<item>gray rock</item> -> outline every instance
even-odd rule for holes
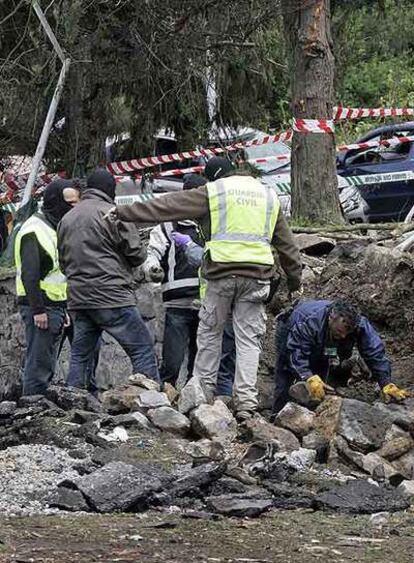
[[[414,450],[411,450],[396,460],[392,462],[393,465],[406,479],[410,480],[414,480]]]
[[[7,418],[13,415],[13,414],[16,409],[16,402],[12,401],[4,401],[0,403],[0,418]]]
[[[129,376],[128,381],[130,384],[135,385],[147,390],[151,390],[160,391],[160,384],[144,375],[139,373]]]
[[[206,501],[208,508],[220,514],[231,517],[255,517],[259,516],[264,512],[268,510],[272,507],[273,503],[272,499],[252,498],[236,495],[225,495],[221,496],[215,496],[207,498]]]
[[[68,413],[66,420],[69,422],[76,424],[85,424],[97,421],[105,420],[101,413],[97,413],[76,409]]]
[[[387,479],[389,480],[391,484],[395,486],[399,484],[403,479],[401,472],[396,469],[396,468],[375,452],[372,452],[363,456],[362,457],[362,468],[369,474],[374,477],[379,474],[383,475]]]
[[[102,394],[102,401],[104,409],[109,413],[114,415],[119,414],[128,413],[135,404],[135,401],[145,389],[132,385],[122,385],[106,391]]]
[[[248,420],[243,424],[242,432],[247,439],[257,441],[272,441],[277,443],[279,451],[290,451],[299,449],[300,445],[299,441],[295,435],[287,429],[275,426],[261,417],[255,417]]]
[[[89,513],[90,509],[82,493],[78,490],[65,487],[59,487],[45,499],[49,506],[53,508],[58,508],[62,510],[76,512],[81,511]]]
[[[191,426],[190,422],[187,417],[171,407],[166,406],[164,407],[160,407],[156,409],[151,409],[147,412],[147,416],[156,427],[164,431],[173,433],[182,436],[186,436]]]
[[[332,510],[349,513],[363,513],[370,514],[385,511],[392,512],[404,510],[410,505],[407,499],[398,491],[394,488],[374,485],[364,480],[352,480],[345,484],[332,487],[330,490],[318,494],[315,498],[315,504],[317,508],[324,510]]]
[[[236,479],[229,477],[225,476],[213,483],[211,487],[209,487],[209,496],[215,496],[233,494],[259,495],[263,493],[268,497],[269,495],[264,491],[258,487],[254,487],[247,485]]]
[[[149,430],[153,429],[152,425],[146,416],[140,412],[136,411],[131,413],[118,415],[111,417],[109,423],[114,426],[121,425],[130,430],[131,432],[145,430]]]
[[[298,449],[289,453],[277,454],[276,455],[284,455],[283,461],[285,461],[289,467],[297,471],[302,471],[311,467],[315,461],[316,457],[316,451],[310,449],[302,448]]]
[[[321,237],[319,235],[313,234],[300,233],[295,235],[295,240],[298,245],[300,250],[311,256],[319,256],[323,255],[328,254],[335,248],[336,244],[334,240],[332,239]]]
[[[390,461],[396,460],[414,448],[414,441],[408,432],[404,435],[397,436],[391,440],[387,440],[387,436],[381,448],[377,453],[382,457]]]
[[[329,440],[322,435],[319,431],[314,430],[302,438],[302,444],[303,448],[311,449],[314,450],[318,450],[322,448],[326,448],[329,444]]]
[[[186,453],[191,456],[194,460],[198,462],[203,461],[221,461],[224,457],[224,450],[223,445],[219,442],[206,439],[202,439],[194,442],[189,443],[186,448]]]
[[[102,412],[102,404],[92,395],[85,390],[73,387],[69,387],[50,385],[46,392],[46,398],[64,410],[76,409],[98,413]]]
[[[313,428],[315,416],[315,413],[304,407],[295,403],[289,402],[285,406],[278,414],[275,419],[275,424],[293,432],[296,436],[303,436],[310,432]]]
[[[146,471],[138,467],[120,462],[112,462],[89,475],[82,477],[72,484],[83,494],[91,508],[101,513],[135,511],[139,511],[146,508],[152,493],[162,490],[161,480],[153,474],[151,470]]]
[[[206,399],[205,395],[198,378],[192,377],[188,383],[184,387],[181,391],[178,401],[177,405],[178,409],[182,414],[186,414],[196,408],[200,405],[206,403]]]
[[[289,395],[293,400],[301,405],[306,407],[312,409],[318,406],[322,401],[314,398],[309,391],[307,385],[305,381],[301,381],[292,385],[289,390]]]
[[[414,480],[409,480],[411,481],[404,481],[399,485],[398,490],[406,497],[412,502],[414,501]]]
[[[263,486],[274,495],[273,502],[274,508],[282,509],[313,508],[315,493],[306,488],[295,486],[290,483],[283,482],[279,483],[268,480],[262,482]]]
[[[147,390],[142,392],[139,396],[134,402],[135,404],[133,408],[141,412],[145,412],[150,409],[155,409],[166,406],[171,407],[170,401],[165,393],[159,392],[152,390]]]
[[[173,476],[168,492],[171,497],[196,496],[200,494],[200,489],[207,488],[207,486],[216,481],[221,477],[222,477],[226,469],[226,465],[224,462],[220,463],[211,462],[197,466],[192,468],[186,467],[178,469]]]
[[[353,399],[344,399],[343,401],[338,423],[338,433],[345,438],[351,447],[364,452],[368,452],[380,448],[385,438],[387,430],[389,430],[392,424],[392,419],[385,414],[375,406]]]
[[[391,403],[386,405],[383,403],[376,403],[375,405],[378,409],[378,410],[383,412],[385,416],[392,418],[392,422],[406,430],[414,432],[414,399],[412,398],[410,399],[406,399],[403,404],[399,404]]]
[[[37,404],[43,400],[44,399],[44,395],[24,395],[19,398],[17,405],[20,408],[25,408],[30,407]]]
[[[235,438],[237,434],[237,424],[232,414],[225,404],[221,400],[216,400],[213,405],[203,404],[191,412],[191,421],[194,432],[201,437],[208,438],[218,438],[227,440],[231,440]]]

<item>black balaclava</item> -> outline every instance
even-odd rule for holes
[[[115,198],[116,182],[113,176],[105,169],[99,168],[93,172],[88,176],[87,181],[86,191],[92,189],[98,190],[108,195],[113,201]]]
[[[64,200],[63,191],[67,188],[74,188],[73,181],[64,179],[58,179],[51,182],[46,188],[43,195],[43,205],[42,210],[48,222],[55,228],[66,213],[72,209],[72,205]]]

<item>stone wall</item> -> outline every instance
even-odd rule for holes
[[[20,391],[25,348],[24,327],[17,310],[16,298],[14,286],[14,274],[9,272],[0,275],[0,400],[12,398]],[[129,359],[117,343],[105,333],[103,340],[97,372],[98,385],[102,389],[106,389],[118,383],[124,382],[131,373],[131,368]],[[163,311],[161,295],[158,287],[153,284],[140,284],[136,294],[140,311],[155,340],[157,356],[160,356],[163,330]],[[63,381],[67,371],[69,346],[66,342],[62,354],[59,359],[55,378],[56,382]]]

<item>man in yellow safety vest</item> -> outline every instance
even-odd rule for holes
[[[26,347],[26,355],[23,379],[23,395],[44,394],[55,370],[58,348],[66,320],[66,279],[59,268],[56,227],[61,219],[79,200],[79,191],[74,188],[71,180],[58,179],[49,184],[44,193],[42,211],[36,213],[24,222],[17,235],[15,243],[16,286],[19,310],[25,325]]]
[[[276,192],[249,175],[238,175],[232,163],[224,157],[214,157],[206,164],[205,175],[209,181],[206,186],[180,193],[170,194],[149,202],[116,207],[110,216],[126,221],[146,223],[191,219],[198,220],[206,242],[201,276],[207,281],[206,295],[200,310],[197,343],[198,349],[193,374],[200,382],[208,400],[212,400],[220,359],[223,329],[229,315],[232,314],[236,345],[236,366],[233,396],[237,419],[242,420],[251,417],[257,409],[257,373],[262,339],[266,329],[265,301],[269,295],[270,281],[274,274],[273,246],[277,251],[281,265],[287,276],[289,290],[293,292],[299,289],[301,282],[301,263],[298,249],[282,212]]]

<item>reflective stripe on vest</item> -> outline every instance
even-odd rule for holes
[[[198,277],[175,279],[176,259],[176,246],[174,240],[171,235],[173,231],[173,225],[170,221],[163,224],[164,232],[169,241],[170,245],[168,252],[168,266],[167,279],[169,280],[161,285],[161,289],[163,293],[169,291],[176,289],[182,289],[188,287],[197,287],[199,282]]]
[[[40,283],[40,287],[49,299],[56,302],[65,301],[67,297],[67,285],[65,276],[61,272],[58,261],[57,234],[47,223],[38,216],[33,216],[24,222],[16,237],[15,248],[16,280],[16,291],[18,296],[26,296],[26,291],[22,281],[21,272],[22,265],[21,260],[21,241],[24,236],[31,233],[35,235],[40,245],[51,259],[53,265],[51,270]]]
[[[211,260],[215,262],[237,262],[273,265],[274,262],[270,244],[272,239],[280,208],[280,204],[276,192],[249,176],[234,176],[207,184],[211,225],[211,236],[205,247],[210,252]]]

